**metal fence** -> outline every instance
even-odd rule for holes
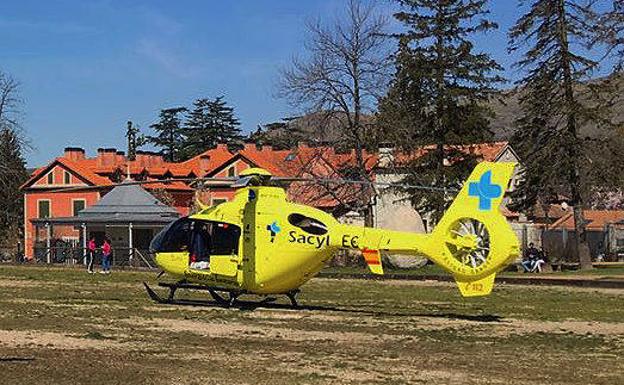
[[[38,263],[53,264],[76,265],[86,265],[91,257],[90,251],[84,248],[70,244],[56,245],[48,248],[44,245],[37,244],[34,248],[34,261]],[[153,254],[146,250],[135,248],[116,248],[112,248],[111,261],[112,268],[144,268],[155,269],[156,267]],[[92,257],[94,265],[101,265],[102,257],[102,250],[97,248]]]

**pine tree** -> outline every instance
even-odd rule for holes
[[[0,127],[0,243],[9,240],[14,240],[18,239],[20,225],[23,219],[23,196],[19,188],[22,183],[27,179],[27,173],[25,167],[25,163],[22,153],[22,143],[15,131],[6,126]]]
[[[599,61],[584,54],[587,48],[600,39],[601,30],[594,22],[601,19],[590,3],[572,0],[536,0],[531,2],[527,13],[520,17],[510,31],[510,51],[522,50],[522,57],[516,65],[527,74],[517,82],[521,88],[520,104],[522,109],[521,118],[517,120],[514,141],[523,161],[526,177],[516,193],[515,206],[519,209],[529,209],[539,201],[547,201],[555,195],[565,195],[574,209],[574,218],[579,259],[582,268],[591,268],[591,262],[586,236],[583,209],[594,180],[600,180],[600,167],[586,166],[599,158],[600,138],[582,138],[579,133],[581,126],[612,127],[609,101],[613,92],[612,83],[608,81],[590,81],[592,76],[599,67]],[[600,58],[600,54],[594,50],[593,57]]]
[[[180,115],[188,110],[184,106],[160,110],[159,118],[159,122],[149,126],[156,131],[157,136],[147,136],[147,141],[156,147],[161,149],[163,156],[167,161],[172,162],[179,161],[184,147],[184,130],[181,124],[181,120]]]
[[[402,166],[407,175],[403,182],[442,188],[455,187],[468,176],[476,162],[476,158],[461,151],[456,145],[486,141],[492,137],[488,124],[493,112],[484,104],[494,92],[494,86],[503,80],[497,73],[501,68],[488,54],[475,52],[471,40],[473,35],[497,28],[496,24],[487,20],[486,0],[397,0],[405,9],[395,14],[395,18],[402,23],[406,30],[395,35],[399,44],[395,58],[396,74],[388,94],[379,105],[378,126],[390,140],[408,152],[431,145],[425,154]],[[450,201],[448,196],[420,190],[410,189],[403,191],[408,194],[414,207],[437,221]]]
[[[614,71],[621,71],[624,67],[624,0],[612,0],[611,8],[599,19],[600,34],[599,38],[595,40],[595,43],[602,43],[606,44],[607,57],[609,57],[614,61],[615,65]]]
[[[185,144],[184,153],[187,158],[194,156],[214,147],[219,143],[230,144],[236,144],[242,139],[241,132],[239,127],[240,123],[235,116],[233,107],[228,106],[221,96],[211,100],[204,98],[196,100],[193,104],[194,108],[188,115],[185,127]]]

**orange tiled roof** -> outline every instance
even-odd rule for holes
[[[220,143],[216,148],[208,150],[186,161],[179,163],[169,163],[169,169],[174,176],[185,176],[192,172],[198,176],[203,176],[211,172],[231,159],[234,155],[228,149],[226,145]],[[202,158],[207,159],[207,163],[204,164],[205,169],[202,169]]]
[[[266,146],[259,150],[255,145],[247,145],[239,153],[259,167],[264,168],[275,175],[282,176],[302,176],[306,174],[310,176],[318,176],[327,177],[346,167],[356,165],[356,159],[354,151],[346,153],[338,153],[331,147],[324,146],[320,147],[310,147],[303,145],[291,150],[273,150]],[[365,164],[369,172],[377,164],[378,156],[364,151],[363,155]]]
[[[37,180],[46,172],[58,163],[65,168],[78,174],[80,177],[93,185],[99,185],[106,186],[112,184],[110,180],[97,174],[79,162],[74,161],[60,156],[48,165],[37,169],[25,183],[20,188],[24,188],[29,186]]]
[[[185,162],[175,163],[163,161],[161,157],[151,154],[139,154],[135,160],[130,161],[125,156],[117,154],[109,154],[106,159],[95,157],[96,158],[71,159],[64,157],[57,158],[48,165],[35,170],[27,182],[23,184],[22,188],[28,187],[38,179],[55,164],[59,163],[71,170],[93,185],[107,186],[112,184],[111,179],[112,175],[118,172],[124,176],[128,172],[132,175],[147,174],[148,178],[163,177],[168,174],[175,178],[193,175],[200,176],[224,163],[234,155],[230,153],[225,145],[220,145],[216,148],[209,150]],[[178,184],[165,184],[162,188],[175,189],[184,189]],[[206,155],[210,161],[202,163],[201,157]]]
[[[192,192],[195,190],[183,182],[179,181],[164,183],[157,181],[153,183],[146,183],[141,186],[147,189],[159,189],[168,190],[185,191]]]
[[[483,143],[473,144],[448,146],[447,148],[457,150],[467,154],[472,154],[484,161],[494,161],[509,144],[505,140],[500,142]],[[431,151],[435,150],[436,146],[434,145],[427,145],[408,153],[400,152],[394,155],[395,160],[399,163],[405,163],[421,157]]]
[[[586,229],[591,230],[604,230],[605,225],[618,222],[624,220],[624,210],[584,210],[583,215],[587,223]],[[559,229],[574,230],[574,222],[573,211],[556,220],[551,227],[553,229]]]

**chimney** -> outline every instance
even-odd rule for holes
[[[153,153],[150,151],[145,151],[144,153],[145,161],[145,165],[146,167],[150,167],[154,166],[154,164]]]
[[[210,155],[205,154],[201,154],[199,158],[199,164],[202,175],[206,174],[207,172],[210,168]]]
[[[217,143],[216,149],[219,150],[224,150],[228,151],[228,147],[227,144],[223,143],[219,143],[218,145]]]
[[[161,154],[153,152],[150,152],[150,165],[155,167],[159,167],[163,166],[164,162],[164,160]]]
[[[257,149],[257,145],[256,147],[255,143],[245,143],[244,146],[244,150],[249,151],[256,151]]]
[[[64,156],[65,158],[73,161],[77,161],[84,160],[85,158],[85,151],[83,148],[77,147],[66,147],[64,150]]]
[[[98,148],[97,153],[98,153],[96,162],[98,167],[102,167],[111,166],[116,163],[117,153],[116,149],[112,148]]]
[[[147,152],[139,150],[137,150],[136,153],[136,157],[135,159],[138,164],[143,167],[149,166],[149,157],[150,157]]]
[[[379,149],[379,167],[389,167],[393,164],[395,156],[394,151],[394,149],[386,143],[384,143]]]
[[[116,154],[116,164],[119,165],[120,165],[126,162],[125,153],[122,151],[117,151]]]
[[[263,145],[261,151],[264,153],[272,152],[273,149],[271,145]]]

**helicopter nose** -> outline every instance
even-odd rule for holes
[[[164,265],[166,265],[166,255],[163,253],[155,253],[154,256],[154,260],[157,266],[161,268],[163,268]]]
[[[183,252],[175,253],[165,253],[161,252],[155,254],[155,263],[163,270],[170,274],[182,276],[187,267],[188,263],[188,254]]]

